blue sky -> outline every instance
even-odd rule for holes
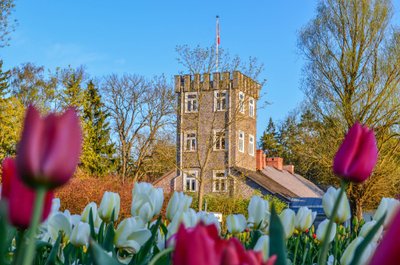
[[[161,74],[171,77],[183,69],[176,61],[175,46],[182,44],[208,46],[214,43],[215,33],[215,16],[220,15],[221,47],[243,58],[256,57],[265,64],[265,70],[263,74],[268,80],[262,92],[263,96],[259,101],[272,103],[258,112],[258,137],[264,129],[270,116],[276,121],[281,120],[302,101],[303,95],[300,89],[301,83],[301,69],[304,62],[297,48],[297,33],[315,14],[316,0],[256,1],[210,1],[145,1],[123,0],[106,1],[102,0],[16,0],[16,8],[15,17],[18,21],[18,26],[13,34],[10,46],[0,50],[6,68],[29,62],[49,68],[85,65],[91,76],[100,76],[112,73],[135,73],[150,77]],[[399,16],[397,11],[395,19],[399,21]],[[396,9],[400,5],[396,0]]]

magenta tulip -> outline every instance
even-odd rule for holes
[[[51,189],[58,187],[66,183],[72,176],[79,161],[79,157],[81,150],[82,135],[81,131],[80,122],[75,110],[71,108],[67,110],[61,115],[51,114],[43,118],[41,117],[39,111],[30,105],[27,111],[21,140],[18,147],[16,160],[19,172],[24,182],[33,187],[42,186]]]
[[[6,158],[2,164],[2,179],[3,183],[2,200],[5,199],[8,203],[8,216],[10,223],[19,228],[24,229],[28,228],[31,222],[36,192],[31,188],[25,185],[20,179],[14,160],[10,158]],[[51,210],[52,200],[54,197],[54,192],[48,191],[45,196],[44,206],[41,220],[44,221],[48,216]]]
[[[371,174],[377,162],[378,152],[375,136],[373,130],[359,124],[360,123],[355,123],[349,131],[336,154],[333,164],[333,169],[334,173],[342,177],[343,179],[359,183],[365,181]]]

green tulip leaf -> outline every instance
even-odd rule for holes
[[[59,251],[62,235],[62,233],[60,232],[56,241],[52,248],[48,257],[46,261],[45,265],[56,265],[57,255]]]
[[[102,245],[105,250],[108,251],[108,252],[113,250],[114,237],[115,237],[114,223],[112,222],[110,223],[109,223],[106,229],[106,231],[103,243]]]
[[[97,239],[95,231],[94,220],[92,209],[93,208],[90,208],[89,215],[89,219],[90,233],[91,237],[96,240]]]
[[[286,259],[286,254],[285,239],[283,227],[281,223],[280,219],[276,211],[275,206],[273,203],[272,205],[269,231],[270,237],[270,256],[275,255],[277,256],[277,259],[275,265],[286,265],[287,260]]]
[[[104,249],[102,249],[100,245],[95,242],[96,241],[91,240],[90,243],[90,250],[93,257],[93,261],[94,265],[122,265],[118,261],[109,256]]]
[[[250,241],[246,248],[247,249],[254,249],[255,246],[258,240],[262,235],[262,234],[260,230],[254,230],[250,232]]]
[[[129,264],[142,265],[148,264],[150,260],[151,257],[149,255],[151,251],[151,249],[155,242],[157,237],[158,230],[160,226],[161,222],[161,217],[160,215],[156,222],[150,229],[152,235],[149,239],[141,248]]]

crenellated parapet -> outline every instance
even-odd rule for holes
[[[212,74],[204,73],[206,74],[182,75],[175,75],[175,93],[200,91],[221,90],[238,89],[251,96],[257,99],[259,98],[259,94],[261,87],[256,81],[238,71],[234,71],[232,74],[229,72],[216,72]]]

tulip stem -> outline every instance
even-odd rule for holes
[[[167,254],[171,253],[174,249],[172,248],[167,248],[165,249],[154,256],[154,258],[150,261],[149,265],[156,265],[159,259],[160,259]]]
[[[341,187],[339,191],[339,194],[335,202],[329,221],[327,229],[325,233],[324,239],[322,243],[322,248],[321,246],[318,262],[319,265],[325,265],[326,263],[329,247],[330,243],[327,239],[331,232],[333,225],[334,220],[335,220],[340,203],[347,185],[347,181],[342,181],[341,183]]]
[[[301,232],[300,232],[296,239],[295,251],[294,253],[293,264],[296,264],[296,261],[298,249],[299,244],[301,235]]]
[[[36,190],[36,196],[34,204],[33,215],[31,221],[30,229],[28,235],[27,241],[27,245],[22,265],[31,265],[34,257],[35,244],[36,238],[36,231],[41,219],[42,214],[43,210],[44,198],[45,198],[46,190],[44,187],[38,187]]]
[[[336,265],[337,261],[338,247],[339,247],[338,243],[339,239],[339,233],[336,233],[335,238],[335,243],[334,256],[334,260],[333,265]]]

